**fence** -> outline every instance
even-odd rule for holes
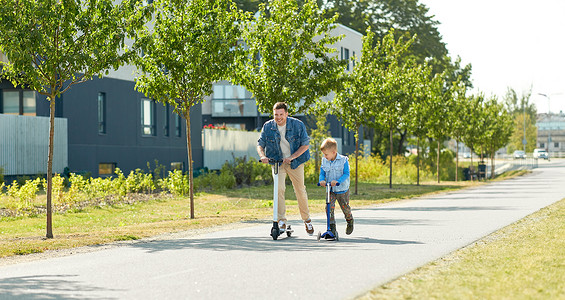
[[[233,161],[233,157],[241,157],[245,156],[258,158],[256,147],[260,134],[259,132],[253,132],[226,130],[208,129],[203,129],[202,132],[203,154],[203,165],[211,170],[216,170],[221,169],[222,165],[227,161]]]
[[[48,148],[49,136],[49,117],[23,116],[0,114],[0,165],[4,170],[3,175],[26,175],[47,174],[47,169]],[[68,149],[67,126],[67,119],[55,118],[55,125],[53,168],[53,172],[62,173],[68,164]]]
[[[222,165],[227,161],[231,162],[236,157],[241,157],[245,156],[248,158],[253,157],[258,159],[258,155],[256,149],[258,140],[260,136],[260,132],[252,132],[228,130],[207,129],[203,129],[202,133],[203,153],[203,166],[211,170],[216,170],[221,169]],[[365,147],[361,149],[361,154],[370,155],[370,140],[363,140]],[[335,138],[338,145],[338,152],[342,153],[341,149],[342,142],[341,138]],[[310,151],[320,151],[317,149],[310,149]]]

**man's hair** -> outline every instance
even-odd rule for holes
[[[322,143],[320,147],[321,152],[322,151],[331,150],[336,150],[337,152],[337,143],[335,139],[331,138],[326,138]]]
[[[280,109],[284,109],[286,113],[287,111],[288,113],[288,107],[286,103],[284,102],[278,102],[274,104],[273,109],[274,110]]]

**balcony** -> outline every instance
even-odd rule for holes
[[[212,99],[212,117],[257,117],[257,106],[255,100],[251,99]]]

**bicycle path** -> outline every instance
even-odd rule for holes
[[[195,236],[171,239],[139,242],[97,251],[0,267],[0,299],[331,299],[349,299],[361,294],[377,285],[383,284],[483,237],[565,197],[565,161],[553,160],[549,163],[542,163],[528,175],[463,190],[354,210],[355,230],[351,236],[344,235],[345,224],[341,212],[337,211],[340,242],[316,241],[316,237],[307,235],[300,221],[290,221],[296,231],[292,237],[273,241],[269,235],[270,226],[269,222]],[[316,232],[325,229],[325,215],[316,215],[314,222]]]

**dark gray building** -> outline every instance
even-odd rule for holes
[[[134,89],[135,81],[121,78],[104,77],[75,85],[65,93],[56,101],[56,117],[68,119],[68,167],[71,172],[88,172],[94,176],[111,175],[117,166],[125,173],[138,168],[147,170],[147,162],[154,168],[156,160],[168,170],[175,168],[188,169],[188,165],[185,120],[172,113],[172,107],[165,106],[146,97]],[[0,113],[33,116],[49,116],[49,104],[45,97],[32,91],[13,87],[8,81],[0,81]],[[202,168],[201,117],[201,105],[196,105],[191,111],[191,119],[193,158],[195,168]],[[36,175],[34,174],[17,174],[21,175]],[[8,127],[0,130],[10,130]]]

